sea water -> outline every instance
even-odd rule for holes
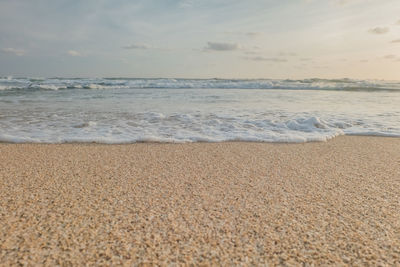
[[[297,80],[269,80],[179,79],[109,79],[21,78],[5,77],[0,79],[0,142],[28,142],[49,143],[82,142],[116,143],[153,142],[211,142],[234,141],[289,142],[325,141],[340,135],[357,135],[400,136],[400,82],[353,80],[348,79],[330,80],[317,79]]]

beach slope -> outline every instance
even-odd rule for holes
[[[98,144],[0,144],[0,263],[5,265],[28,264],[69,265],[134,264],[239,264],[316,264],[393,265],[400,264],[400,138],[344,136],[327,142],[298,144],[278,144],[235,142],[223,143],[102,145]]]

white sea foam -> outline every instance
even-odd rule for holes
[[[258,118],[240,118],[216,116],[215,114],[205,116],[197,114],[175,114],[168,115],[152,112],[140,114],[135,120],[117,120],[111,123],[106,123],[109,119],[97,122],[90,121],[76,124],[64,120],[63,124],[57,125],[56,120],[51,123],[47,121],[24,123],[5,134],[0,135],[0,140],[8,142],[44,142],[49,143],[72,142],[126,143],[137,142],[200,142],[243,141],[278,142],[297,142],[326,141],[339,135],[350,134],[400,136],[400,131],[384,132],[370,131],[359,126],[354,127],[348,123],[342,123],[340,128],[336,126],[338,122],[329,122],[317,117],[296,117],[281,121]],[[6,127],[3,121],[2,129]],[[8,129],[13,128],[11,123]],[[72,123],[66,126],[65,123]]]

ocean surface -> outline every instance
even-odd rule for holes
[[[357,135],[400,136],[400,82],[340,79],[336,80],[313,79],[301,80],[268,80],[180,79],[130,79],[120,78],[106,79],[24,78],[2,77],[0,81],[0,141],[11,142],[63,143],[68,142],[130,143],[139,142],[209,142],[234,141],[293,142],[325,141],[340,135]]]

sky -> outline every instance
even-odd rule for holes
[[[400,0],[190,0],[0,0],[0,76],[47,77],[154,77],[177,78],[274,78],[278,79],[327,78],[344,78],[400,80]]]

